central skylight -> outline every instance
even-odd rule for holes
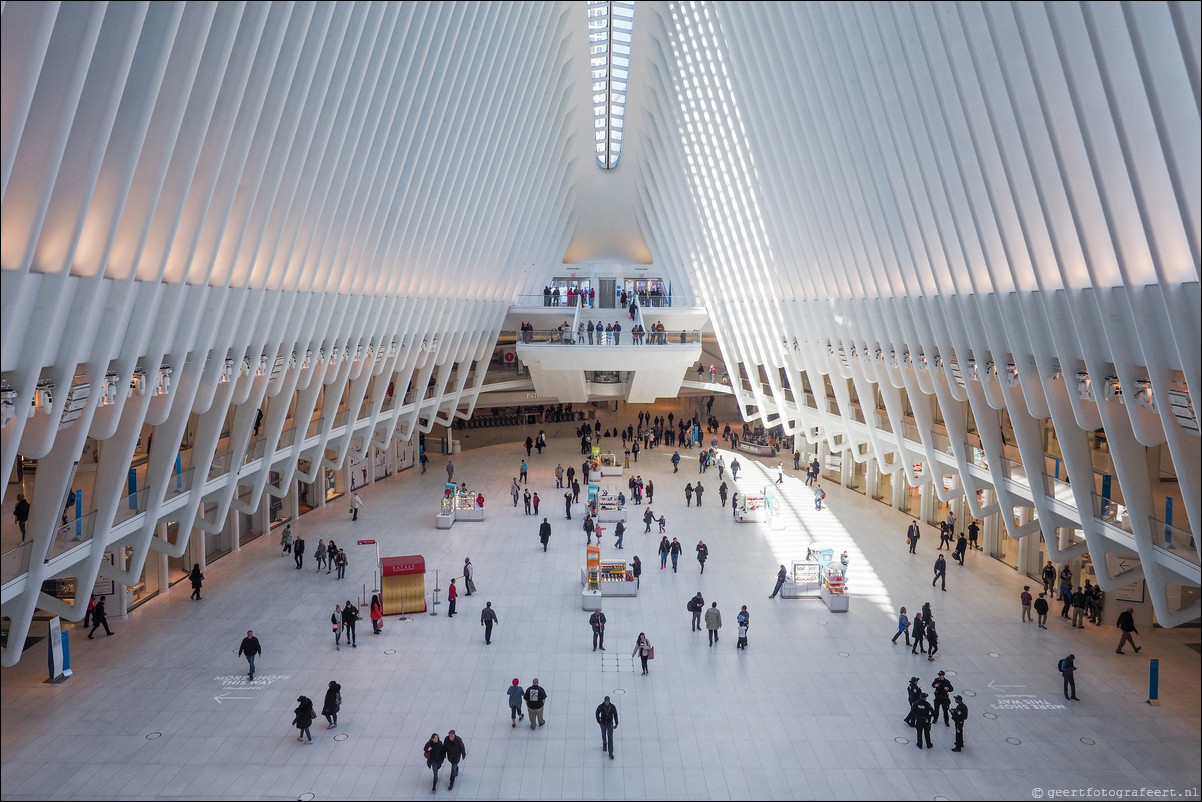
[[[620,160],[625,107],[628,81],[634,8],[634,0],[618,0],[614,2],[591,0],[588,5],[590,60],[594,114],[595,146],[598,166],[605,170],[615,169]]]

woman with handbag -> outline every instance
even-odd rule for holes
[[[654,650],[644,633],[640,632],[638,636],[632,656],[636,654],[640,657],[642,666],[642,675],[648,675],[648,660],[653,658],[654,654]]]
[[[423,749],[423,755],[426,761],[426,765],[432,769],[433,774],[432,791],[436,790],[439,770],[444,762],[446,755],[446,750],[437,733],[434,733],[426,743]]]
[[[382,605],[378,595],[373,595],[371,600],[370,611],[369,615],[372,623],[373,630],[373,634],[379,634],[382,630]]]
[[[202,598],[200,594],[204,576],[200,569],[199,564],[195,563],[190,573],[189,577],[192,587],[191,599],[198,600]]]

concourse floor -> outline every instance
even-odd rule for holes
[[[507,490],[526,451],[516,443],[486,445],[455,456],[455,477],[487,497],[487,521],[434,528],[446,460],[433,454],[428,474],[413,469],[365,489],[360,520],[352,524],[344,499],[300,517],[292,528],[308,542],[305,571],[281,555],[277,537],[263,537],[208,567],[202,601],[190,600],[186,581],[111,624],[113,637],[70,632],[72,679],[47,685],[44,639],[1,675],[2,799],[419,799],[433,796],[420,749],[431,733],[455,729],[468,749],[456,787],[447,793],[448,765],[442,769],[437,795],[468,799],[1031,799],[1068,789],[1174,791],[1196,799],[1201,773],[1199,630],[1146,631],[1141,654],[1116,655],[1115,603],[1104,626],[1073,631],[1054,609],[1046,631],[1020,621],[1018,597],[1025,579],[980,551],[968,555],[966,568],[949,562],[947,592],[930,587],[938,537],[927,527],[916,557],[907,553],[904,534],[909,518],[857,493],[826,483],[826,509],[815,511],[811,492],[790,468],[777,491],[785,505],[780,524],[737,524],[719,501],[716,469],[704,474],[704,507],[685,508],[683,486],[698,480],[696,450],[683,452],[680,473],[673,475],[667,448],[642,453],[632,470],[655,482],[654,508],[685,548],[678,573],[658,568],[658,533],[642,534],[641,508],[633,506],[623,551],[606,529],[602,559],[642,558],[644,582],[638,597],[605,599],[606,651],[593,651],[579,582],[586,551],[579,504],[568,523],[552,469],[582,461],[576,439],[560,434],[543,454],[530,457],[530,487],[543,497],[538,518],[513,507]],[[375,547],[354,543],[372,537],[384,556],[420,554],[427,560],[427,591],[441,588],[435,613],[388,618],[383,634],[372,636],[364,604],[356,648],[335,649],[328,621],[335,604],[372,593]],[[850,555],[850,612],[831,614],[820,600],[769,599],[778,565],[802,558],[811,541]],[[952,754],[952,729],[936,724],[933,749],[915,752],[914,731],[904,726],[906,681],[916,675],[927,688],[942,668],[969,706],[965,752]],[[891,641],[899,605],[914,611],[930,600],[942,637],[934,662]],[[314,744],[300,744],[290,723],[298,694],[320,702],[329,679],[341,682],[344,701],[336,730],[314,722]],[[545,728],[511,727],[505,690],[516,676],[524,687],[536,676],[548,693]],[[698,591],[719,605],[724,621],[716,647],[691,629],[685,602]],[[333,537],[351,559],[346,580],[314,571],[311,554],[319,539]],[[620,713],[615,761],[602,751],[593,711],[608,694]],[[479,593],[459,600],[459,615],[448,619],[445,587],[470,556]],[[741,454],[740,491],[775,481],[775,466]],[[245,683],[246,663],[233,653],[248,628],[262,640],[255,685]],[[1070,652],[1076,654],[1078,703],[1064,700],[1056,662]],[[649,676],[643,677],[630,653],[640,631],[656,646]],[[736,613],[744,603],[750,611],[749,649],[736,651]],[[490,600],[501,622],[486,646],[478,615]],[[1148,705],[1149,658],[1159,659],[1160,706]],[[554,529],[544,554],[536,531],[544,515]],[[703,576],[693,554],[700,538],[711,553]],[[624,489],[625,477],[602,484]]]

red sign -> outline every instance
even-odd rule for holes
[[[419,555],[383,558],[381,561],[382,575],[386,577],[413,574],[421,574],[425,572],[424,558]]]
[[[357,545],[374,545],[377,541],[373,539],[362,539],[357,541]]]

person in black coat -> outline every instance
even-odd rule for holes
[[[696,548],[697,558],[700,564],[700,573],[704,574],[704,569],[705,563],[708,558],[708,548],[704,542],[700,540]]]
[[[921,613],[915,613],[911,634],[913,641],[912,654],[916,654],[921,650],[925,655],[926,651],[924,644],[926,626],[923,617]]]
[[[1059,662],[1059,669],[1063,678],[1064,695],[1067,699],[1078,700],[1075,690],[1075,654],[1070,654]]]
[[[551,527],[546,517],[540,526],[539,531],[539,539],[542,544],[544,552],[546,552],[551,534]]]
[[[600,727],[602,736],[602,750],[608,750],[610,760],[614,759],[613,749],[614,745],[614,731],[618,725],[618,714],[616,708],[611,702],[610,697],[606,696],[602,704],[597,707],[595,713],[596,720]]]
[[[189,575],[189,579],[193,589],[190,599],[199,600],[202,598],[200,594],[204,576],[200,569],[199,564],[195,563]]]
[[[341,687],[336,681],[331,680],[328,684],[328,688],[325,694],[321,715],[327,718],[328,728],[333,728],[337,726],[338,711],[340,711],[341,699],[340,691]]]
[[[440,770],[446,757],[446,748],[437,733],[433,733],[430,738],[423,747],[423,754],[426,760],[426,765],[432,769],[433,774],[432,791],[436,791],[439,768]]]
[[[911,677],[907,690],[909,711],[903,722],[908,726],[915,726],[912,718],[914,705],[920,700],[923,694],[920,685],[920,677]]]
[[[294,718],[292,723],[297,727],[300,733],[296,739],[304,743],[306,736],[309,744],[313,743],[310,728],[315,717],[312,700],[303,695],[297,698],[298,705],[294,710]]]
[[[299,571],[303,566],[303,557],[305,544],[303,538],[295,537],[293,544],[293,553],[295,562],[295,566]]]
[[[454,729],[448,731],[447,735],[443,742],[447,760],[451,763],[450,779],[448,787],[448,790],[453,789],[456,778],[459,772],[459,762],[467,757],[466,747],[462,739],[457,736]]]
[[[97,628],[103,627],[107,636],[114,634],[107,625],[106,604],[106,597],[102,596],[97,603],[92,613],[92,617],[93,625],[87,638],[92,639]]]
[[[949,717],[951,698],[950,694],[954,689],[951,682],[946,678],[944,671],[939,671],[936,679],[931,683],[935,693],[934,698],[934,710],[936,722],[939,716],[939,712],[942,708],[945,726],[950,726],[948,719]]]
[[[968,711],[967,707],[963,702],[963,697],[957,694],[954,698],[956,703],[951,712],[951,717],[955,725],[955,744],[952,752],[958,752],[962,751],[964,745],[963,738],[963,727],[968,715]]]

